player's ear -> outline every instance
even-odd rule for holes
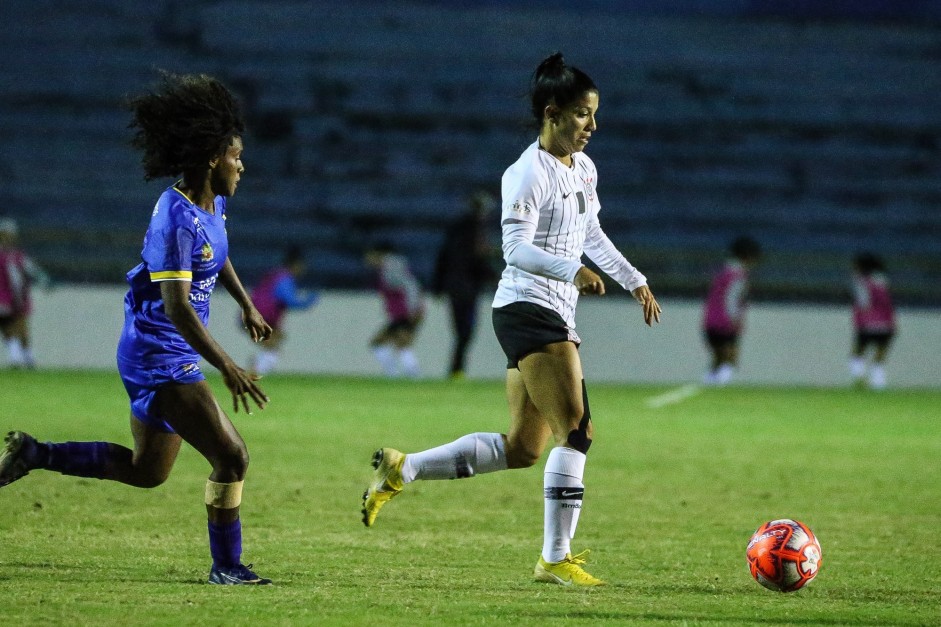
[[[545,106],[544,113],[544,119],[550,120],[550,123],[554,124],[558,123],[558,120],[560,112],[559,108],[555,104],[551,104],[551,103]]]

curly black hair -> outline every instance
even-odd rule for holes
[[[143,151],[142,162],[146,181],[165,176],[174,177],[190,173],[200,173],[208,170],[208,162],[225,151],[234,137],[243,135],[245,127],[239,102],[219,80],[204,74],[179,75],[161,70],[161,82],[154,91],[129,99],[126,106],[134,113],[128,128],[137,129],[130,145]]]

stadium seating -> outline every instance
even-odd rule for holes
[[[135,261],[150,208],[165,181],[143,183],[120,100],[154,80],[154,68],[215,73],[239,92],[251,124],[245,159],[248,178],[231,208],[233,256],[248,283],[276,261],[287,240],[306,246],[321,287],[365,287],[371,279],[360,261],[360,247],[379,238],[396,242],[427,281],[444,227],[464,210],[466,196],[481,185],[497,192],[502,171],[535,136],[527,125],[526,81],[539,59],[559,47],[601,86],[600,130],[589,151],[598,165],[605,230],[652,279],[661,293],[700,295],[729,240],[743,232],[759,237],[768,253],[754,283],[758,298],[842,300],[851,253],[868,248],[885,255],[902,302],[941,305],[941,109],[941,74],[938,70],[938,25],[930,23],[718,18],[603,12],[575,15],[560,9],[531,9],[521,3],[439,6],[359,0],[347,3],[252,0],[206,2],[94,0],[77,5],[41,0],[9,6],[11,32],[0,44],[5,64],[0,106],[0,213],[19,219],[26,240],[42,263],[61,280],[116,282]]]

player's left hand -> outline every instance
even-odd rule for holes
[[[247,372],[232,361],[228,359],[220,369],[224,383],[232,395],[234,412],[238,414],[240,405],[244,408],[245,413],[252,415],[249,403],[250,398],[260,409],[264,409],[269,399],[258,385],[259,376]]]
[[[651,291],[647,285],[643,285],[636,288],[632,291],[632,296],[643,306],[644,321],[648,326],[652,326],[652,322],[660,323],[661,308]]]
[[[268,339],[272,333],[272,329],[254,306],[243,309],[242,314],[243,325],[254,342],[264,341]]]

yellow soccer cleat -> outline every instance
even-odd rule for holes
[[[605,582],[592,576],[582,568],[582,564],[586,563],[589,551],[587,550],[574,556],[568,553],[562,561],[555,563],[546,562],[541,555],[534,570],[534,577],[536,581],[556,584],[565,586],[588,587],[603,586]]]
[[[387,502],[400,493],[404,486],[401,472],[406,455],[397,450],[389,448],[382,448],[375,452],[371,463],[375,470],[373,481],[363,495],[363,524],[368,527],[372,526],[379,511]]]

